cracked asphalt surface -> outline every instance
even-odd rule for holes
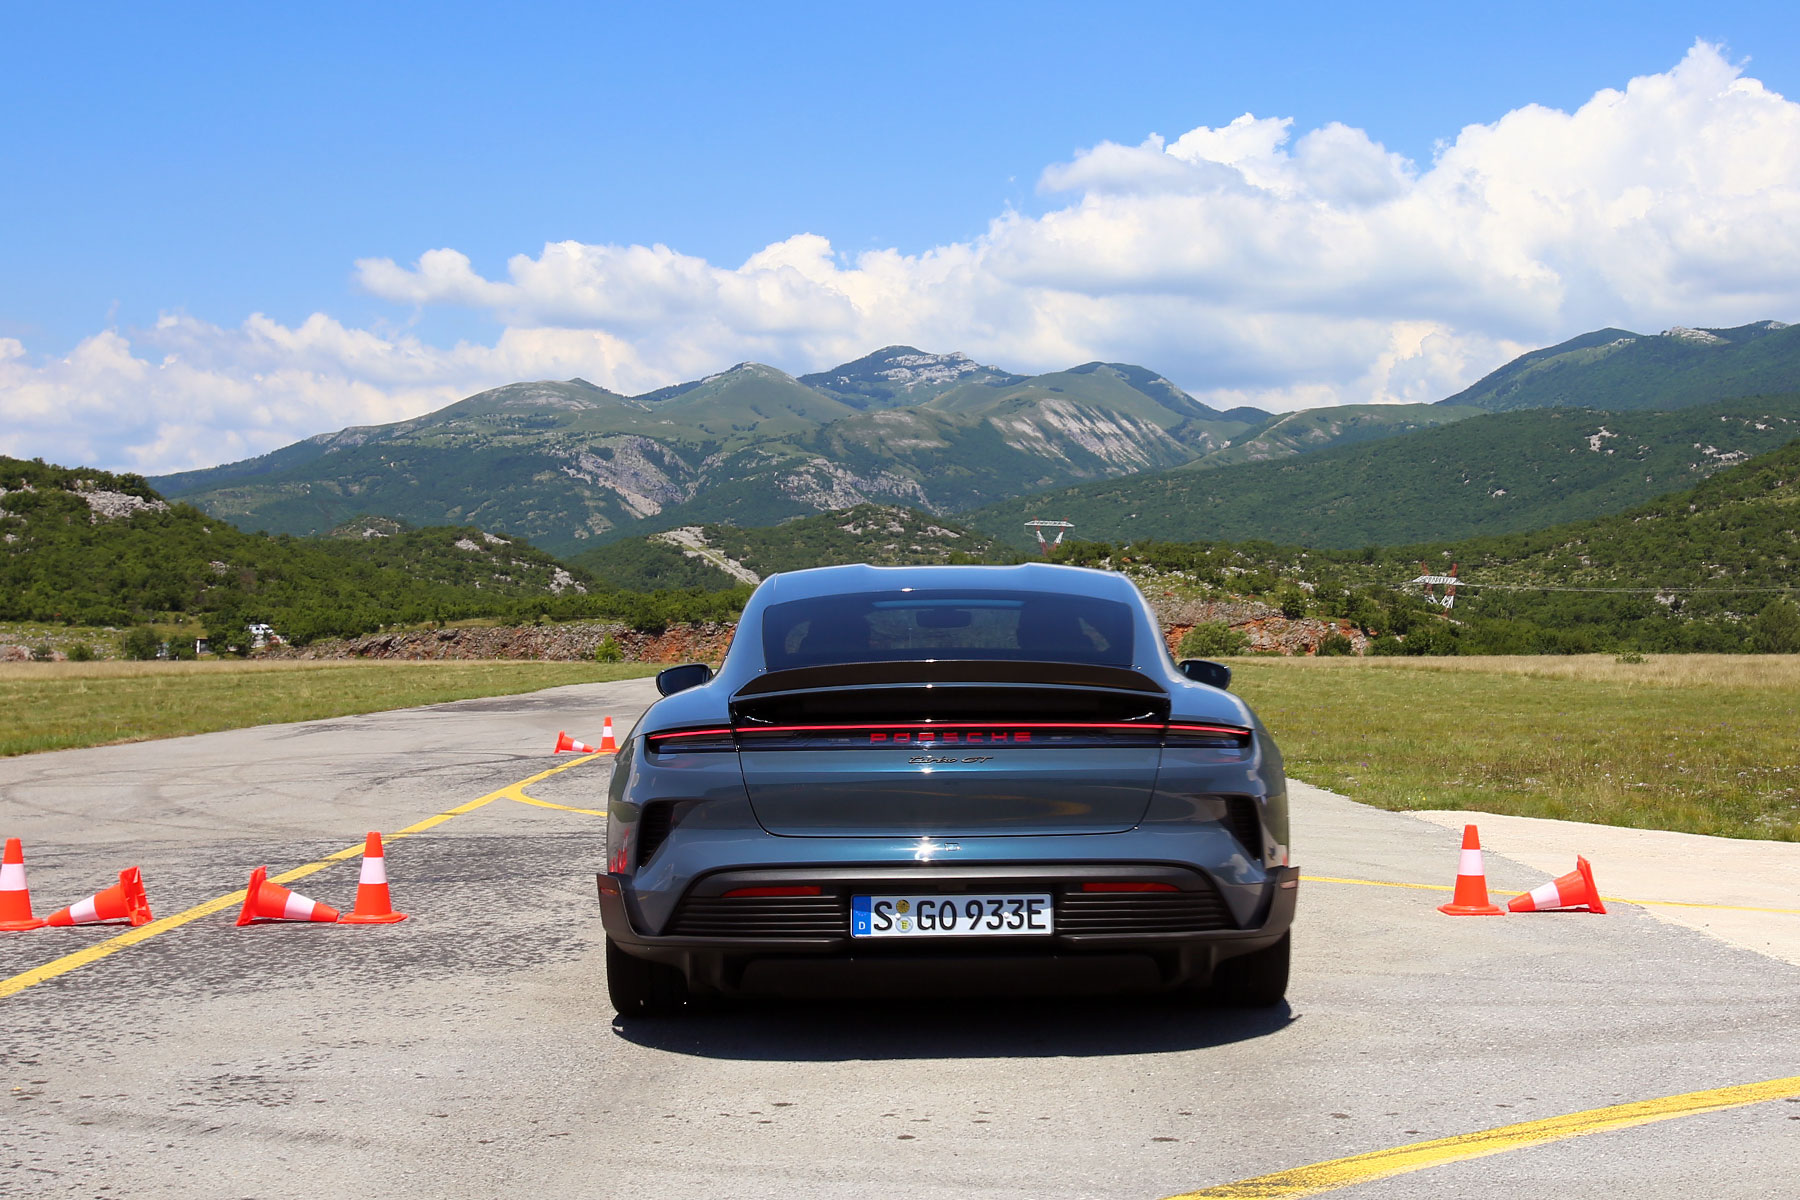
[[[395,903],[413,918],[394,926],[232,926],[234,911],[217,913],[0,1000],[0,1193],[10,1196],[253,1197],[489,1197],[520,1191],[616,1197],[1159,1197],[1349,1154],[1606,1105],[1800,1073],[1800,969],[1621,907],[1610,915],[1447,919],[1438,892],[1304,883],[1289,1007],[1266,1015],[1210,1011],[1161,1000],[773,1003],[709,1010],[680,1020],[618,1022],[608,1006],[593,876],[602,859],[599,818],[500,800],[386,847]],[[158,742],[0,760],[0,835],[24,837],[35,908],[43,916],[139,864],[159,918],[241,887],[253,866],[285,870],[472,800],[545,769],[558,729],[595,741],[604,713],[625,729],[655,694],[643,680]],[[1775,1102],[1558,1143],[1351,1187],[1344,1197],[1791,1197],[1800,1148],[1800,1104]],[[1295,857],[1309,874],[1449,884],[1458,854],[1453,832],[1296,786]],[[117,932],[95,927],[0,935],[1,980]],[[594,760],[531,786],[531,796],[572,807],[601,808],[608,764]],[[355,857],[293,883],[298,891],[348,910],[355,896]],[[1488,855],[1489,884],[1503,897],[1544,881],[1541,872]]]

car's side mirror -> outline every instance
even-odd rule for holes
[[[1192,680],[1226,691],[1230,685],[1232,674],[1231,669],[1224,664],[1208,660],[1198,659],[1188,659],[1180,661],[1177,665],[1182,674]]]
[[[661,695],[666,696],[708,683],[713,677],[713,669],[705,663],[690,663],[664,669],[655,676],[656,687]]]

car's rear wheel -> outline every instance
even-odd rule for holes
[[[1291,950],[1291,933],[1284,933],[1278,942],[1254,952],[1227,960],[1216,968],[1210,995],[1215,1003],[1230,1007],[1272,1007],[1283,1002],[1289,977]]]
[[[609,998],[618,1015],[626,1017],[652,1017],[673,1015],[680,1012],[688,999],[686,981],[679,969],[632,956],[620,948],[610,937],[606,939],[606,967]]]

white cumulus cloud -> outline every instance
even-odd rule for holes
[[[1000,213],[978,237],[911,255],[888,249],[842,256],[823,238],[803,232],[725,266],[663,246],[550,243],[487,279],[455,248],[430,249],[409,265],[380,257],[356,263],[356,280],[366,292],[409,310],[448,305],[491,315],[505,330],[493,343],[436,347],[413,338],[347,327],[320,313],[290,329],[257,314],[233,329],[175,317],[133,334],[97,333],[62,360],[34,361],[19,343],[0,340],[0,450],[155,471],[222,461],[344,425],[399,419],[511,379],[581,376],[628,394],[706,374],[745,358],[814,371],[896,341],[964,353],[1017,370],[1053,369],[1097,358],[1150,365],[1209,403],[1287,409],[1336,403],[1436,401],[1522,351],[1601,326],[1726,325],[1800,315],[1800,105],[1768,90],[1714,46],[1700,42],[1671,70],[1599,92],[1571,113],[1532,104],[1447,135],[1431,163],[1414,163],[1343,123],[1297,132],[1289,119],[1246,114],[1221,125],[1088,148],[1041,174],[1042,214]]]

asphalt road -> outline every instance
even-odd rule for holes
[[[64,1197],[493,1197],[521,1192],[582,1197],[1097,1197],[1149,1200],[1345,1156],[1607,1106],[1800,1074],[1800,968],[1620,906],[1608,915],[1452,919],[1436,913],[1441,893],[1349,884],[1303,883],[1290,1008],[1264,1016],[1197,1010],[1166,1002],[875,1001],[734,1008],[671,1021],[617,1022],[606,1001],[593,875],[601,860],[599,817],[501,798],[387,845],[395,903],[413,918],[393,926],[233,926],[234,905],[0,998],[0,1195]],[[463,805],[546,769],[557,730],[596,741],[603,713],[627,726],[653,694],[641,680],[153,743],[0,760],[0,835],[23,836],[39,916],[107,885],[122,866],[140,865],[159,918],[232,892],[261,863],[278,873]],[[1447,1164],[1331,1192],[1346,1197],[1794,1197],[1800,1103],[1777,1100]],[[1449,884],[1458,856],[1454,832],[1299,787],[1294,842],[1308,875]],[[0,983],[117,934],[94,927],[0,935]],[[596,759],[526,787],[524,795],[569,808],[601,808],[608,766]],[[301,893],[349,909],[358,869],[353,855],[293,884]],[[1489,882],[1502,897],[1543,882],[1543,872],[1488,855]]]

